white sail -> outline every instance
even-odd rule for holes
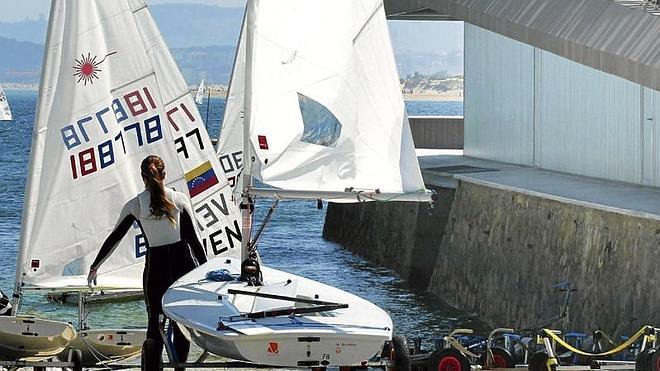
[[[252,100],[250,137],[256,160],[252,174],[267,184],[285,189],[327,191],[343,191],[347,188],[374,190],[395,193],[419,192],[425,189],[417,160],[401,93],[382,2],[378,0],[358,1],[345,0],[323,1],[288,0],[275,2],[258,1],[254,39],[252,67]],[[240,42],[237,62],[233,74],[230,96],[218,148],[220,159],[236,151],[242,135],[242,103],[244,64],[244,44]],[[284,16],[296,15],[295,21],[283,22]]]
[[[8,101],[7,97],[1,84],[0,85],[0,121],[5,121],[12,120],[13,118],[11,110]]]
[[[205,83],[205,79],[202,79],[200,83],[196,92],[195,98],[195,102],[198,106],[199,105],[203,104],[204,96],[206,89]]]
[[[237,209],[231,203],[231,190],[221,171],[209,138],[195,104],[181,75],[143,1],[139,0],[87,1],[55,0],[52,4],[36,119],[34,127],[17,271],[17,284],[44,287],[76,287],[85,285],[87,271],[102,243],[114,226],[123,204],[143,189],[139,167],[141,160],[149,154],[157,154],[165,160],[168,186],[190,194],[208,255],[237,254],[240,246],[240,232]],[[142,270],[145,251],[145,242],[136,225],[100,269],[98,281],[100,287],[137,288],[142,287]]]
[[[241,31],[235,58],[227,96],[223,120],[221,127],[221,131],[216,148],[221,167],[231,186],[233,187],[235,195],[235,200],[239,200],[242,187],[242,182],[240,174],[243,167],[243,125],[244,113],[243,108],[245,80],[245,44],[246,40],[245,33],[245,28],[243,24]]]

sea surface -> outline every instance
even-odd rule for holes
[[[410,338],[419,337],[426,339],[438,338],[453,327],[468,327],[483,332],[487,327],[475,318],[444,304],[440,298],[412,289],[391,270],[373,265],[336,244],[326,241],[321,237],[326,210],[316,210],[316,202],[300,201],[285,201],[280,204],[260,243],[260,251],[263,261],[269,266],[326,283],[363,297],[385,309],[393,319],[396,332]],[[33,125],[36,101],[36,91],[6,91],[15,119],[9,122],[0,122],[0,288],[9,295],[13,289],[16,256],[19,240],[25,182],[28,166],[31,132]],[[141,301],[92,306],[86,321],[91,328],[109,327],[113,328],[142,327],[146,326],[146,312]],[[20,313],[37,315],[53,319],[77,322],[77,306],[50,303],[45,300],[45,292],[26,292]],[[462,115],[462,102],[434,102],[412,101],[406,103],[409,115]],[[212,98],[209,112],[210,134],[216,137],[224,106],[224,99]],[[206,117],[206,103],[200,107],[201,117]],[[269,205],[261,204],[257,206],[261,213]],[[258,213],[255,221],[261,221]]]

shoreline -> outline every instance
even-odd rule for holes
[[[462,102],[464,98],[463,95],[463,91],[458,94],[402,94],[404,101],[423,101],[446,102],[452,101],[457,102]],[[31,91],[38,92],[38,85],[34,84],[21,84],[7,83],[3,86],[6,91]],[[225,86],[218,86],[216,87],[211,87],[211,98],[227,98],[227,91]],[[190,92],[193,96],[196,92],[196,88],[189,87]]]
[[[462,95],[456,95],[426,94],[403,94],[404,101],[431,101],[442,102],[453,101],[458,102],[458,101],[462,102],[464,98]]]

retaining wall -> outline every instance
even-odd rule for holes
[[[326,218],[323,233],[324,238],[342,245],[358,255],[368,259],[377,264],[391,268],[416,287],[427,287],[433,271],[438,250],[437,245],[444,237],[444,228],[437,227],[446,225],[454,195],[454,189],[434,188],[440,197],[431,214],[428,204],[408,202],[391,202],[387,203],[371,202],[352,204],[328,203]]]
[[[601,328],[612,334],[629,334],[648,323],[660,325],[660,291],[657,287],[660,277],[659,261],[660,222],[642,218],[594,209],[460,181],[456,190],[442,190],[441,201],[433,215],[429,216],[424,206],[398,203],[329,205],[324,236],[377,263],[393,268],[412,283],[423,285],[451,305],[476,314],[493,325],[521,328],[558,315],[563,295],[553,292],[552,285],[562,281],[570,281],[578,290],[574,295],[564,329],[586,331]]]

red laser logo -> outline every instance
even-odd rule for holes
[[[279,347],[277,342],[269,342],[269,346],[267,350],[268,353],[273,354],[278,354],[279,352]]]
[[[97,61],[98,56],[91,56],[91,53],[88,53],[86,57],[83,53],[80,59],[75,59],[74,73],[74,77],[77,79],[76,83],[84,82],[83,83],[85,87],[88,82],[91,86],[95,79],[99,79],[99,72],[103,71],[99,67],[105,60],[110,55],[116,54],[116,51],[108,54],[99,61]]]

